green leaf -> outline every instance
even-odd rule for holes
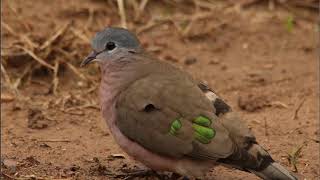
[[[293,16],[289,16],[286,21],[286,28],[288,32],[292,32],[294,25],[294,20]]]
[[[199,116],[193,121],[196,125],[197,124],[201,126],[209,127],[211,124],[212,123],[211,120],[203,116]]]

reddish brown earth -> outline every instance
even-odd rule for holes
[[[185,27],[186,22],[176,23],[165,21],[141,32],[139,36],[144,46],[156,56],[184,69],[196,77],[205,81],[237,111],[253,131],[261,145],[267,149],[274,158],[290,170],[295,170],[288,160],[289,154],[296,158],[297,173],[301,179],[313,180],[319,178],[319,100],[319,67],[317,41],[318,26],[312,20],[317,15],[316,11],[299,9],[291,30],[286,27],[291,12],[280,6],[276,6],[274,10],[269,10],[266,4],[255,4],[245,9],[239,9],[232,5],[221,2],[211,10],[200,8],[201,12],[212,13],[203,19],[195,20],[187,36],[183,37],[176,27]],[[56,95],[52,94],[52,71],[40,66],[28,54],[12,55],[17,44],[27,47],[18,36],[14,36],[2,27],[1,36],[2,40],[1,61],[13,83],[27,69],[19,87],[20,96],[14,96],[2,74],[1,117],[1,174],[4,179],[34,178],[39,179],[114,179],[111,174],[118,174],[139,164],[129,159],[114,141],[99,113],[96,85],[99,81],[99,71],[95,65],[85,69],[78,69],[90,80],[86,81],[70,70],[65,63],[60,64],[58,76],[59,83]],[[96,0],[92,1],[84,0],[63,1],[35,0],[7,0],[2,3],[2,22],[6,23],[19,34],[41,44],[54,34],[64,23],[73,21],[68,30],[48,47],[62,48],[68,55],[49,50],[46,58],[44,50],[34,52],[52,65],[57,61],[67,61],[78,68],[83,57],[88,54],[90,47],[85,37],[91,38],[95,32],[106,26],[117,25],[120,21],[115,3]],[[147,6],[139,21],[133,23],[132,18],[134,14],[131,7],[127,12],[130,29],[138,31],[150,21],[150,16],[186,14],[193,14],[193,4],[161,3],[152,0]],[[258,179],[254,175],[217,166],[204,179]],[[72,28],[82,35],[82,39],[72,33]],[[188,17],[184,15],[175,18]],[[9,56],[2,53],[8,52]]]

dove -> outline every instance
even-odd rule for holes
[[[205,173],[218,165],[234,168],[254,174],[263,179],[274,180],[296,180],[295,176],[274,160],[264,148],[259,145],[255,137],[238,115],[220,96],[205,84],[195,79],[185,71],[166,62],[159,60],[144,50],[135,34],[126,29],[115,27],[108,27],[96,34],[91,44],[93,50],[81,63],[82,67],[93,62],[98,62],[101,72],[101,80],[99,94],[102,115],[108,126],[115,140],[124,151],[135,160],[140,162],[152,170],[162,172],[172,172],[188,177],[204,177]]]

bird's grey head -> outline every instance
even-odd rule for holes
[[[103,62],[116,59],[117,58],[121,55],[124,54],[130,53],[134,53],[140,50],[140,43],[136,36],[134,34],[127,30],[122,28],[108,27],[102,31],[97,33],[95,37],[93,39],[91,43],[93,50],[85,59],[81,64],[81,66],[83,66],[89,63],[94,61]]]

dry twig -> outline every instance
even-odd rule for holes
[[[5,80],[8,84],[10,89],[14,91],[15,95],[19,95],[19,93],[17,89],[12,83],[11,79],[2,63],[1,61],[1,71],[3,74]]]
[[[18,88],[21,83],[21,80],[30,72],[32,65],[32,63],[28,64],[22,73],[21,76],[20,76],[16,79],[14,84],[13,85],[15,89],[19,89]]]
[[[27,31],[31,31],[31,29],[30,24],[26,23],[24,19],[22,19],[24,18],[20,16],[20,13],[18,13],[16,8],[13,7],[11,2],[13,1],[8,1],[8,3],[7,3],[9,8],[14,14],[17,18],[17,19],[19,22],[21,24],[25,27]]]
[[[57,32],[46,41],[40,46],[40,50],[42,50],[48,47],[60,36],[67,30],[71,23],[69,22],[65,24],[59,28]]]
[[[68,114],[82,116],[86,114],[81,110],[74,111],[74,109],[70,109],[72,110],[60,110],[64,113],[67,113]]]
[[[56,60],[55,63],[53,74],[53,82],[52,80],[53,88],[53,94],[56,95],[57,95],[57,90],[59,82],[58,74],[59,66],[59,60]]]
[[[133,19],[138,20],[139,19],[145,8],[148,2],[148,0],[142,0],[137,8],[135,16],[135,18]]]
[[[80,79],[87,81],[88,79],[84,74],[79,71],[76,67],[69,62],[63,61],[63,63],[65,63],[70,69],[72,71],[77,75],[78,75]],[[64,50],[60,48],[56,48],[56,50],[60,52],[63,55],[70,61],[72,61],[74,59],[69,53]]]
[[[288,109],[288,105],[280,101],[273,101],[268,104],[271,106],[277,106]]]
[[[27,53],[22,51],[23,52],[17,52],[3,51],[1,49],[1,57],[17,57],[27,55]]]
[[[143,32],[147,31],[152,28],[158,25],[172,21],[172,20],[168,18],[164,18],[162,19],[151,19],[148,23],[143,26],[139,27],[136,31],[137,34],[139,34]]]
[[[296,120],[298,117],[298,113],[306,99],[307,98],[303,98],[299,104],[298,105],[294,112],[293,118],[291,119]]]
[[[268,136],[269,135],[268,130],[268,126],[267,121],[268,120],[264,119],[264,124],[265,132],[265,136]]]
[[[192,16],[190,21],[186,27],[187,28],[183,29],[182,33],[182,37],[187,37],[196,19],[196,16]],[[199,10],[199,5],[197,4],[201,1],[193,0],[195,7],[195,14],[198,14]]]
[[[119,13],[120,15],[121,21],[121,25],[123,28],[127,28],[126,17],[124,2],[123,0],[117,0]]]
[[[100,107],[96,104],[88,103],[88,104],[72,107],[65,109],[65,111],[66,111],[81,110],[87,108],[91,108],[95,109],[100,110]]]
[[[65,140],[53,139],[49,139],[47,140],[37,140],[37,142],[71,142],[71,140]]]
[[[90,39],[83,33],[79,31],[74,28],[70,28],[71,32],[77,37],[84,41],[86,43],[90,43]]]
[[[23,50],[28,54],[35,60],[42,65],[52,70],[54,70],[54,67],[48,63],[43,60],[43,59],[38,56],[32,51],[22,46],[14,46]]]
[[[88,27],[90,27],[93,21],[94,16],[94,12],[95,10],[96,9],[92,8],[87,9],[89,10],[89,16],[86,23],[84,27],[84,29],[88,29]]]
[[[30,46],[32,48],[37,48],[40,46],[31,40],[25,35],[19,34],[15,31],[14,31],[12,27],[11,27],[7,24],[5,22],[1,21],[1,26],[5,28],[10,34],[19,38],[24,42]]]
[[[65,62],[70,69],[83,80],[87,81],[89,79],[75,67],[69,62]]]
[[[95,83],[92,87],[85,91],[86,93],[87,94],[88,94],[96,90],[98,87]]]
[[[5,81],[12,87],[13,87],[11,79],[8,74],[1,61],[1,72],[3,73]]]

